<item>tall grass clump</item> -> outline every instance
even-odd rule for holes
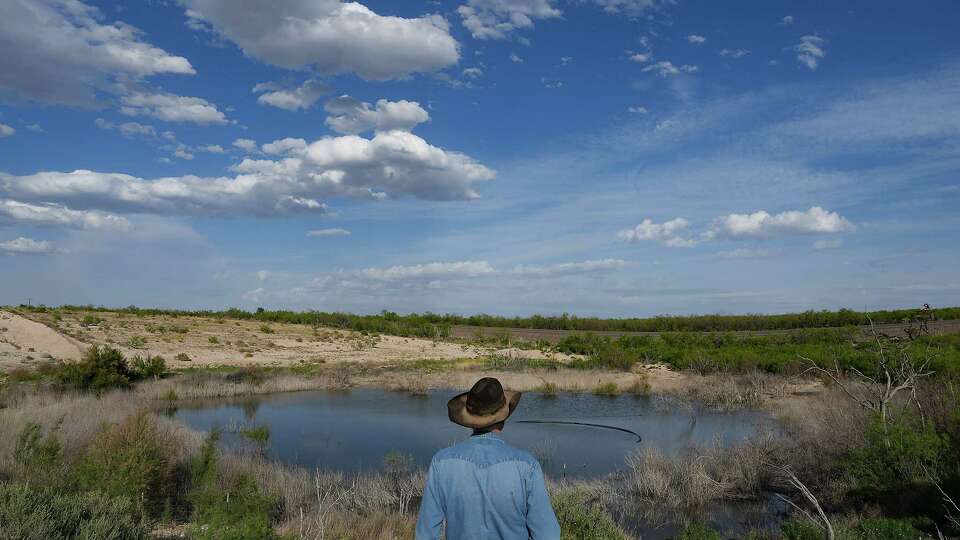
[[[561,528],[561,540],[613,540],[620,539],[625,540],[629,537],[619,528],[613,518],[598,501],[592,499],[589,493],[582,489],[574,487],[559,490],[553,494],[551,502]]]

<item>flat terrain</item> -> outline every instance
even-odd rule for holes
[[[737,400],[746,387],[742,381],[721,387],[690,371],[673,371],[663,365],[637,364],[632,370],[530,369],[528,361],[551,360],[561,365],[579,357],[544,349],[492,346],[484,344],[377,335],[292,324],[182,316],[137,316],[120,312],[56,311],[47,313],[0,311],[0,354],[0,371],[30,370],[42,362],[78,359],[89,345],[108,345],[122,351],[127,357],[161,355],[171,369],[259,366],[274,367],[317,367],[334,374],[341,364],[351,373],[349,384],[416,391],[429,387],[468,388],[481,376],[496,376],[510,388],[528,391],[550,385],[559,390],[588,391],[611,382],[624,392],[644,388],[654,392],[683,392],[733,391]],[[782,378],[774,384],[764,384],[761,392],[769,397],[782,398],[816,391],[820,383]],[[297,381],[296,389],[330,386],[328,381]],[[278,386],[275,391],[291,389]]]
[[[473,326],[465,325],[456,325],[451,327],[451,337],[468,339],[477,337],[492,338],[507,336],[515,340],[537,341],[541,340],[552,344],[556,344],[565,337],[574,334],[582,334],[588,332],[583,330],[561,330]],[[929,331],[934,334],[960,333],[960,320],[948,320],[946,321],[933,321],[928,324]],[[898,323],[876,324],[872,328],[879,333],[892,337],[906,337],[905,330],[911,325]],[[618,338],[622,336],[657,336],[663,332],[595,331],[591,331],[592,334],[614,338]],[[739,335],[751,335],[758,336],[781,335],[799,332],[795,329],[784,329],[782,330],[758,330],[722,332]],[[870,335],[871,326],[860,326],[865,337]]]
[[[377,363],[398,364],[419,360],[450,360],[475,359],[495,354],[537,359],[550,358],[563,361],[571,356],[556,353],[455,343],[444,341],[383,335],[366,335],[356,332],[318,328],[297,324],[269,323],[196,317],[147,316],[143,317],[111,312],[83,312],[29,313],[24,316],[8,311],[0,311],[0,328],[7,328],[0,335],[0,369],[7,370],[28,367],[37,359],[77,360],[89,345],[108,345],[122,351],[127,357],[155,355],[163,356],[170,367],[269,365],[284,366],[305,363]]]

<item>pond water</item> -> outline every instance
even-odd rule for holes
[[[238,427],[268,426],[271,435],[263,447],[267,455],[284,463],[350,472],[380,470],[389,451],[399,451],[413,456],[417,465],[427,466],[435,451],[469,437],[469,431],[448,421],[445,402],[457,392],[436,390],[424,396],[373,389],[357,389],[349,391],[319,391],[279,394],[242,399],[195,403],[179,408],[173,415],[193,428],[206,431],[215,428],[223,429],[223,445],[251,444],[236,433]],[[514,446],[528,450],[540,459],[546,474],[556,478],[600,476],[626,467],[626,456],[647,445],[669,454],[690,446],[715,443],[731,444],[775,428],[772,420],[764,413],[753,411],[713,412],[664,400],[633,396],[603,397],[590,394],[561,394],[555,398],[527,391],[504,429],[503,437]],[[522,420],[584,422],[622,428],[638,433],[642,440],[626,432],[588,426],[518,422]]]

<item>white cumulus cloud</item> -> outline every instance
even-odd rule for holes
[[[97,92],[118,93],[127,84],[155,74],[194,74],[195,70],[186,58],[173,55],[142,40],[142,34],[135,28],[120,21],[107,23],[99,10],[77,0],[4,0],[0,5],[0,48],[5,51],[0,57],[0,95],[7,94],[15,98],[46,103],[73,105],[87,105],[95,102]]]
[[[13,135],[17,132],[14,128],[8,125],[0,123],[0,138],[8,137]]]
[[[22,254],[31,255],[35,255],[48,254],[54,251],[51,243],[47,241],[39,241],[23,237],[19,237],[15,239],[7,241],[0,241],[0,252],[12,255]]]
[[[247,215],[272,216],[299,213],[325,213],[327,209],[324,199],[335,197],[353,197],[357,198],[414,197],[427,200],[464,200],[478,198],[473,183],[492,179],[496,173],[466,155],[433,146],[414,134],[396,130],[377,133],[370,139],[353,135],[323,138],[303,146],[276,141],[264,148],[286,148],[286,153],[274,160],[246,158],[232,167],[237,176],[206,178],[192,175],[146,179],[125,174],[78,170],[70,172],[45,171],[23,177],[0,173],[0,196],[28,202],[56,202],[75,208],[127,212],[143,212],[170,215]]]
[[[477,39],[504,39],[517,30],[531,28],[535,19],[546,19],[560,17],[563,13],[551,4],[550,0],[470,0],[467,4],[460,6],[457,11],[461,18],[463,25],[470,31],[472,36]]]
[[[632,229],[621,230],[618,234],[619,239],[627,242],[658,241],[669,247],[693,247],[697,242],[682,236],[688,230],[689,222],[683,218],[676,218],[662,223],[656,223],[649,219],[645,219],[638,225]]]
[[[687,39],[690,43],[697,44],[701,44],[707,41],[707,40],[704,36],[695,34],[687,35]]]
[[[325,105],[326,112],[330,115],[325,122],[330,128],[339,133],[346,134],[356,134],[372,131],[389,131],[394,130],[409,131],[419,124],[430,120],[429,113],[416,102],[402,100],[394,102],[383,99],[377,100],[376,107],[346,95],[328,101]]]
[[[759,237],[759,238],[793,234],[839,233],[855,230],[853,224],[837,213],[828,211],[815,205],[806,211],[789,211],[773,214],[761,210],[750,214],[731,214],[717,218],[710,230],[705,233],[707,238],[719,237],[740,238]]]
[[[52,204],[30,204],[7,199],[0,199],[0,223],[10,223],[39,226],[64,227],[78,229],[126,231],[131,228],[130,222],[124,217],[96,211],[85,211],[73,210],[60,205]]]
[[[311,68],[322,74],[354,73],[365,79],[378,81],[401,78],[417,72],[431,72],[457,63],[459,59],[459,45],[450,34],[447,21],[437,14],[414,18],[379,15],[360,3],[335,0],[287,0],[280,2],[239,2],[232,0],[182,0],[194,27],[208,25],[217,34],[239,46],[247,55],[269,64],[295,70]]]
[[[225,115],[213,104],[202,98],[183,96],[167,93],[135,92],[121,97],[121,112],[130,116],[148,116],[169,122],[191,122],[199,124],[222,124],[227,122]]]
[[[249,139],[244,138],[240,138],[233,141],[232,145],[248,153],[256,153],[258,149],[256,141]]]
[[[797,61],[812,70],[816,70],[821,60],[826,56],[825,45],[825,40],[815,35],[806,35],[801,37],[800,42],[794,48],[797,53]]]
[[[331,88],[324,82],[311,79],[296,87],[289,88],[272,82],[257,84],[253,89],[253,93],[261,93],[257,101],[262,104],[269,105],[279,108],[292,111],[308,109],[323,96],[331,92]]]

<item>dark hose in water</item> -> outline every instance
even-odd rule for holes
[[[635,432],[625,428],[600,424],[571,421],[560,421],[538,420],[515,420],[511,423],[543,424],[550,424],[573,425],[592,427],[619,431],[627,433],[637,437],[637,443],[642,442],[642,437]]]

